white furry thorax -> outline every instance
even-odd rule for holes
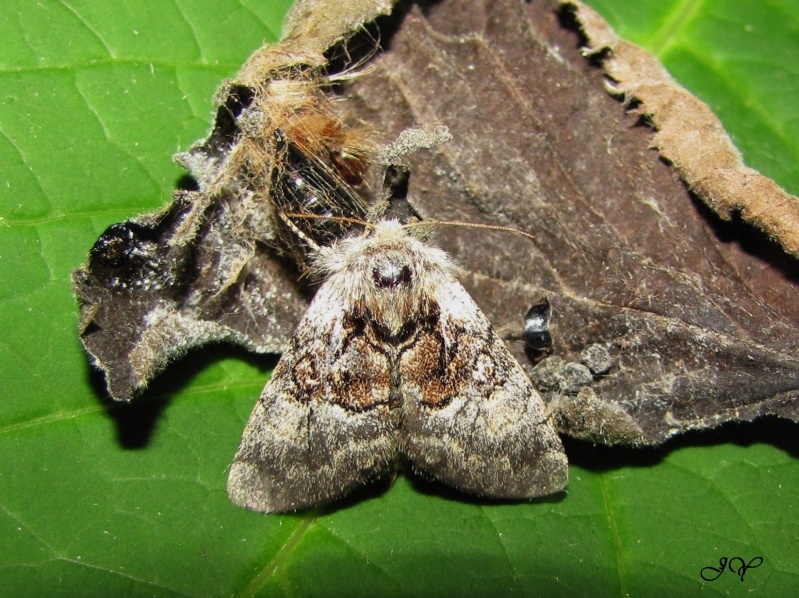
[[[438,290],[442,284],[452,280],[450,259],[444,251],[427,245],[409,234],[397,220],[385,220],[375,224],[373,230],[361,236],[348,238],[321,250],[315,262],[315,270],[325,278],[335,291],[351,305],[355,314],[368,317],[392,335],[398,334],[406,323],[424,316],[438,303]]]

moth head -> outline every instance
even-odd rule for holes
[[[372,276],[374,285],[377,291],[386,290],[398,290],[402,287],[410,287],[413,281],[414,277],[409,264],[403,262],[403,260],[386,259],[375,263],[372,268]]]

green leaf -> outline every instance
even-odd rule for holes
[[[77,338],[77,317],[69,276],[107,225],[166,204],[182,173],[169,156],[203,135],[209,126],[213,91],[264,39],[275,40],[285,3],[226,0],[25,2],[8,0],[0,20],[0,102],[0,283],[0,378],[3,390],[0,418],[0,594],[12,596],[448,595],[665,595],[754,591],[764,595],[789,595],[799,583],[799,450],[795,425],[769,421],[683,438],[660,451],[619,450],[568,442],[571,478],[566,496],[527,504],[486,504],[401,476],[392,484],[366,490],[335,508],[290,516],[263,516],[234,507],[225,495],[226,470],[273,360],[219,347],[195,352],[168,370],[142,400],[131,405],[107,405],[102,381],[90,368]],[[749,162],[797,193],[797,76],[799,5],[788,0],[750,3],[594,0],[621,33],[655,50],[679,80],[709,102],[732,132]],[[702,582],[700,570],[726,556],[765,560],[742,580],[728,570],[716,582]]]
[[[772,178],[793,194],[799,194],[799,143],[799,70],[799,4],[794,0],[775,0],[748,2],[737,0],[666,1],[658,0],[641,0],[634,2],[619,0],[590,0],[589,4],[599,11],[620,35],[640,45],[658,57],[677,80],[710,106],[723,123],[750,166]]]

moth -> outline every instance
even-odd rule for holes
[[[388,218],[377,221],[364,233],[319,249],[313,269],[325,279],[299,324],[250,417],[229,474],[228,493],[234,503],[256,511],[285,513],[328,502],[389,470],[402,453],[418,473],[466,492],[493,498],[523,499],[554,493],[565,488],[568,476],[567,461],[558,435],[538,393],[474,301],[453,275],[453,266],[446,253],[414,237],[397,219]]]

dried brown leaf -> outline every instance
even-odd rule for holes
[[[698,203],[675,172],[653,150],[653,132],[605,92],[603,73],[581,54],[578,27],[556,2],[442,2],[422,9],[413,7],[383,28],[389,50],[374,60],[370,72],[352,85],[351,111],[390,137],[408,126],[438,124],[448,126],[455,140],[436,149],[434,155],[409,158],[417,202],[427,216],[518,227],[537,236],[533,249],[526,240],[463,230],[439,230],[434,240],[455,255],[465,271],[463,281],[497,327],[505,331],[518,357],[561,412],[564,432],[603,442],[655,443],[681,431],[772,413],[795,419],[799,374],[797,320],[795,281],[787,276],[780,257],[753,255],[725,238],[731,232]],[[553,354],[534,368],[521,339],[522,317],[543,294],[552,304]],[[591,383],[575,395],[588,370],[580,364],[583,351],[598,344],[608,350],[615,364],[608,374],[589,375]],[[704,109],[690,115],[692,127],[716,128],[718,121]]]
[[[578,23],[554,1],[525,3],[495,1],[406,5],[364,29],[362,25],[388,8],[378,3],[339,13],[335,3],[302,3],[293,11],[283,43],[256,52],[235,81],[222,86],[218,104],[236,108],[237,94],[257,93],[274,70],[304,64],[323,66],[331,55],[356,57],[367,47],[368,66],[360,77],[336,90],[348,119],[366,124],[388,143],[409,127],[447,125],[454,141],[403,158],[412,170],[411,193],[424,216],[517,227],[536,236],[534,245],[525,237],[471,229],[437,228],[430,239],[452,253],[462,269],[462,280],[558,412],[565,433],[602,442],[657,443],[678,432],[771,414],[797,420],[799,320],[793,264],[766,243],[753,248],[740,234],[742,224],[719,221],[682,183],[720,206],[737,206],[741,195],[716,182],[741,171],[747,184],[763,178],[741,170],[738,156],[719,136],[718,122],[701,105],[678,116],[657,105],[658,92],[675,95],[662,79],[650,91],[645,84],[660,67],[636,53],[644,73],[628,60],[626,75],[609,71],[629,93],[653,93],[642,98],[657,134],[606,92],[604,73],[582,55]],[[232,202],[228,191],[244,178],[230,158],[236,151],[232,133],[218,122],[214,133],[181,159],[199,180],[202,189],[188,197],[180,194],[168,210],[124,224],[142,227],[155,260],[172,272],[182,294],[136,293],[120,298],[103,286],[109,275],[92,271],[91,262],[76,274],[76,291],[83,303],[84,344],[109,374],[109,386],[117,398],[131,398],[165,363],[190,346],[224,338],[264,352],[280,350],[308,301],[294,269],[263,242],[273,227],[262,203],[246,206]],[[665,139],[667,118],[676,119],[681,130],[716,130],[711,147],[698,153],[716,155],[723,168],[700,168]],[[552,348],[547,358],[524,347],[524,315],[544,298],[552,305]],[[611,44],[618,63],[623,45],[592,17],[585,27],[596,48]],[[261,235],[241,234],[242,209]],[[652,146],[662,147],[680,172],[666,165]],[[375,38],[386,48],[371,57]],[[164,319],[143,318],[156,307]],[[611,359],[607,372],[597,355]],[[133,355],[146,356],[144,366]]]
[[[782,245],[786,251],[799,258],[799,199],[787,193],[772,180],[745,166],[742,158],[718,119],[705,104],[676,83],[657,59],[636,45],[619,38],[599,14],[579,1],[566,2],[575,9],[582,30],[588,39],[587,55],[603,54],[602,65],[613,83],[608,85],[611,92],[622,95],[627,103],[636,100],[641,103],[638,112],[649,117],[657,132],[652,139],[652,144],[666,160],[672,163],[692,190],[724,220],[739,212],[744,220],[759,228]]]

